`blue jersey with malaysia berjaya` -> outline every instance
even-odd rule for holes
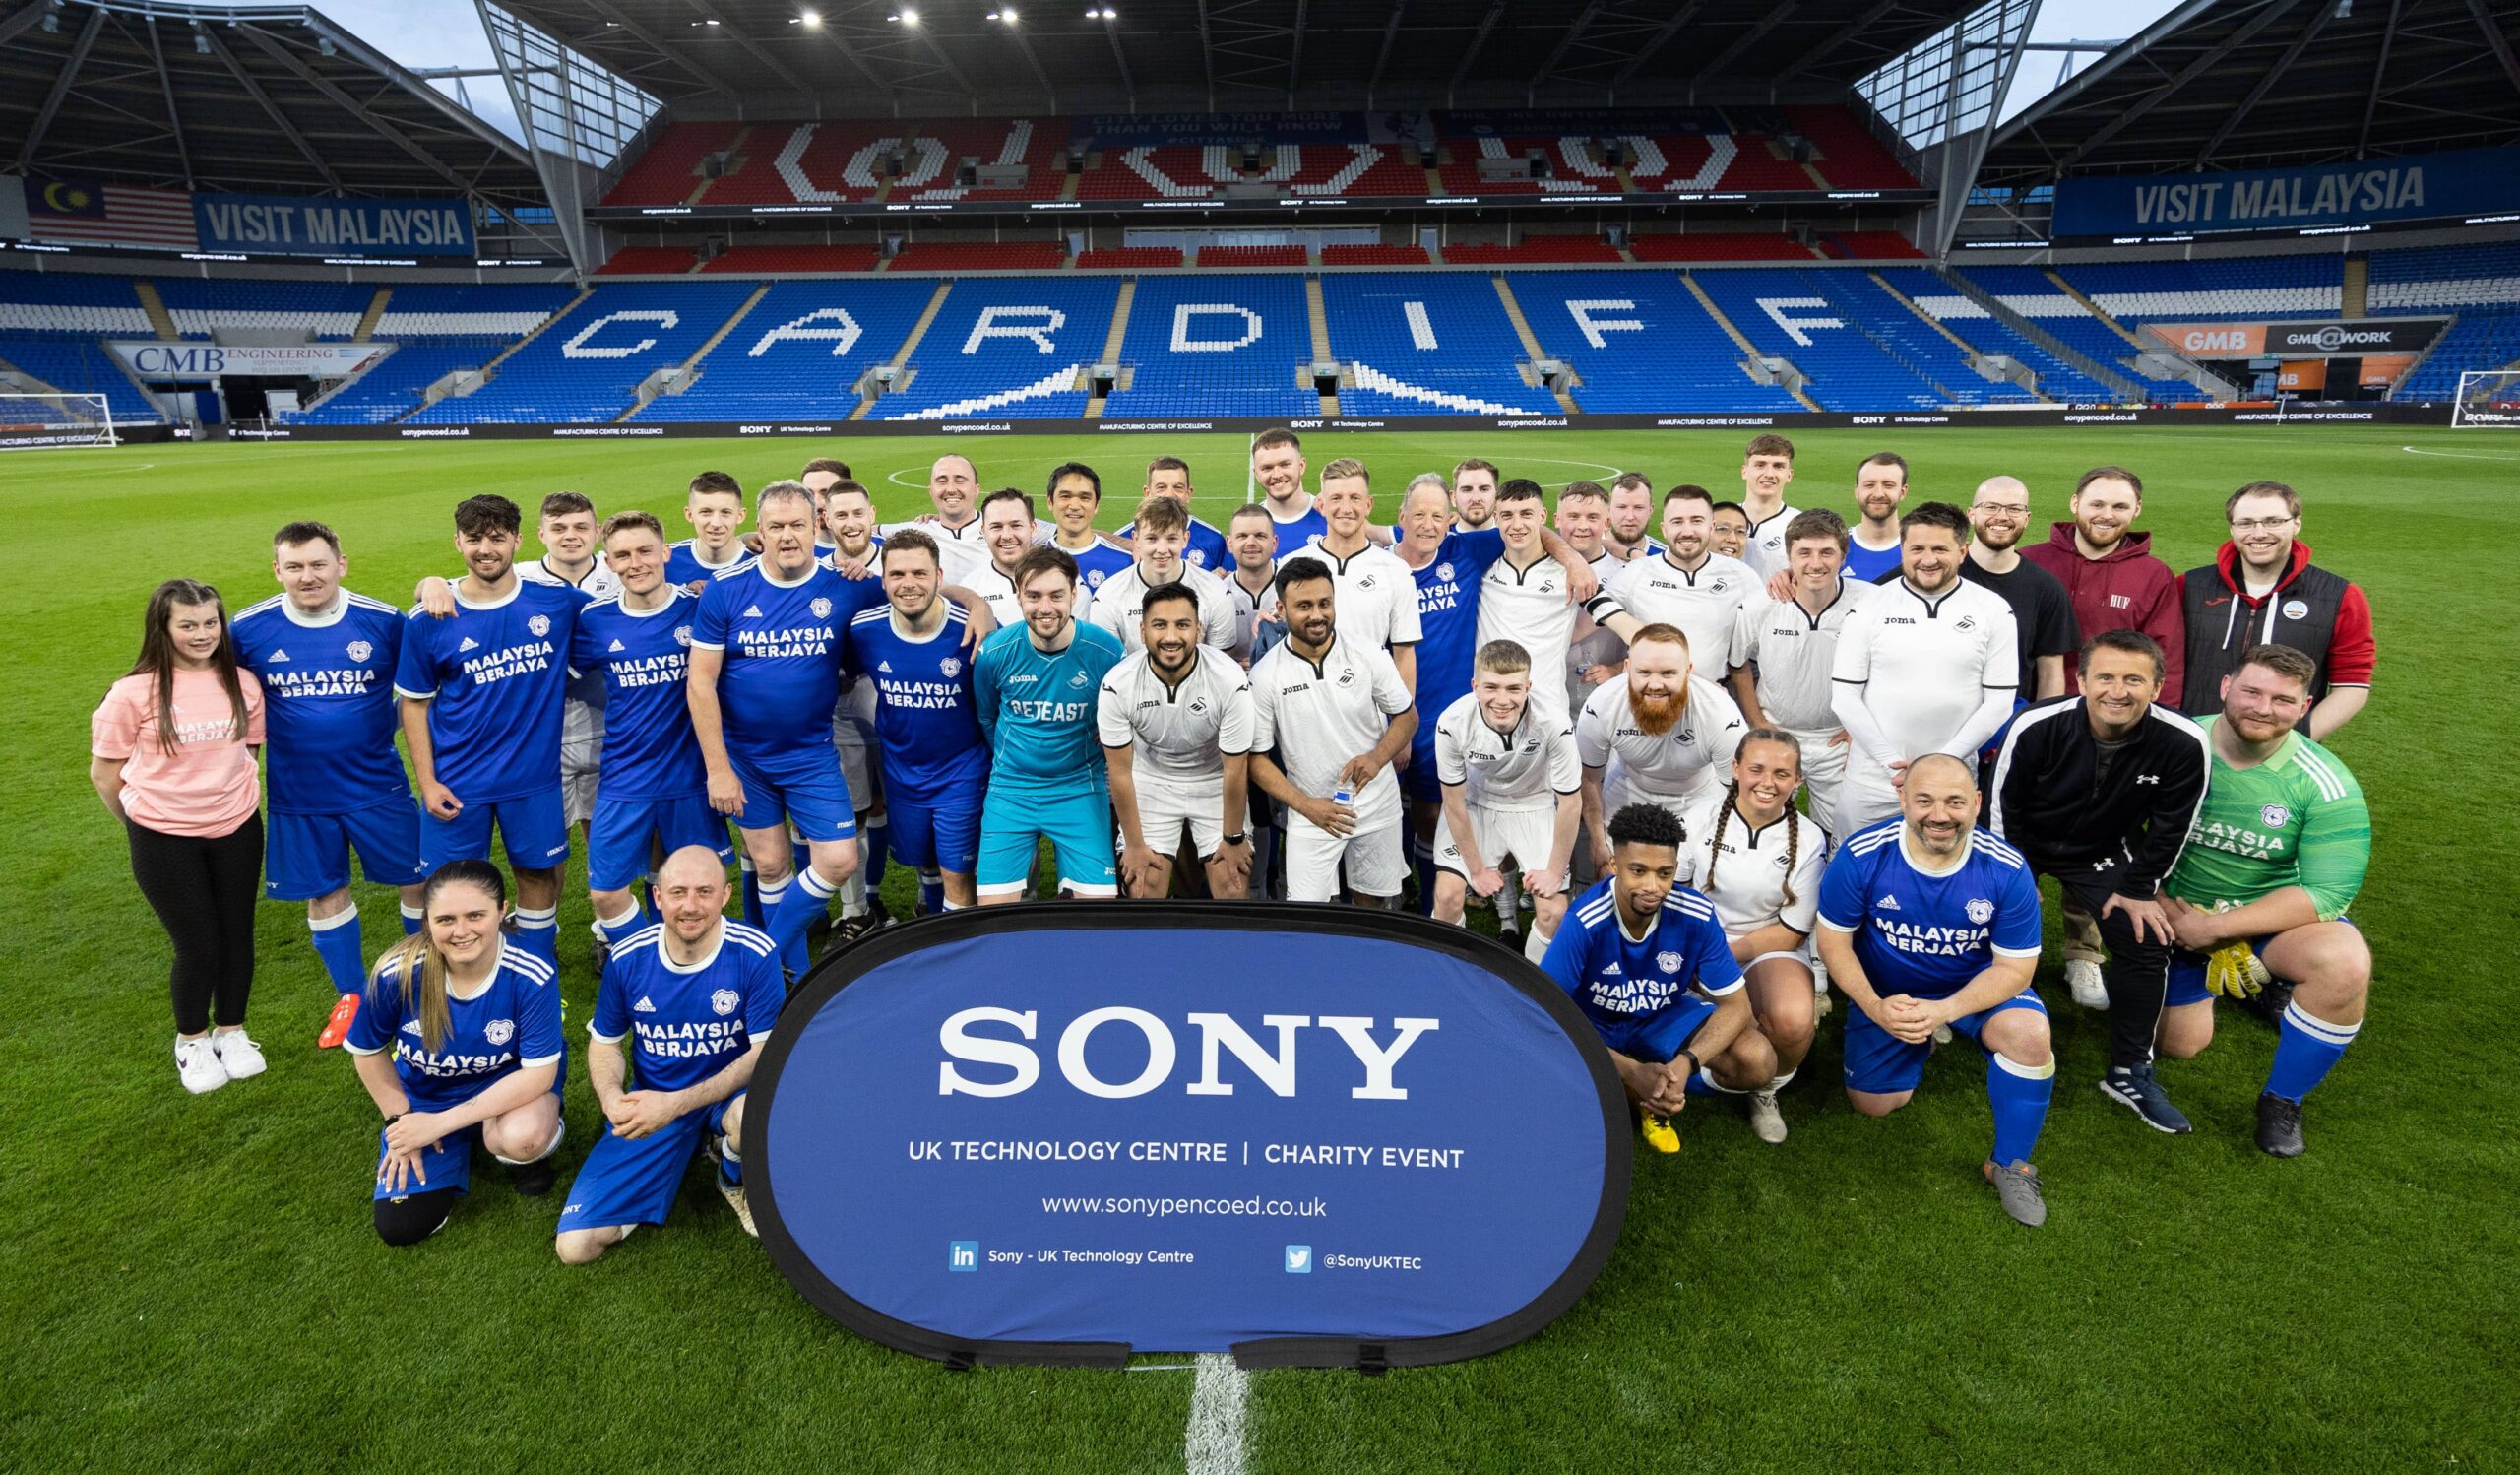
[[[1417,589],[1421,634],[1416,649],[1416,687],[1418,711],[1438,714],[1471,689],[1478,644],[1479,590],[1488,568],[1505,554],[1502,532],[1484,529],[1471,532],[1448,531],[1426,567],[1412,569]],[[1418,746],[1431,751],[1432,721],[1420,723]]]
[[[1737,991],[1744,982],[1713,904],[1694,890],[1676,885],[1667,894],[1652,926],[1642,937],[1630,936],[1618,909],[1614,877],[1605,876],[1571,905],[1541,965],[1606,1035],[1669,1008],[1694,986],[1717,998]]]
[[[843,667],[854,678],[872,682],[876,693],[875,719],[886,792],[923,801],[966,792],[976,803],[991,758],[974,695],[972,668],[963,648],[969,621],[963,610],[947,600],[940,628],[923,638],[903,633],[888,604],[859,613],[844,634]]]
[[[483,991],[468,999],[448,991],[448,1032],[434,1047],[425,1039],[417,999],[408,994],[401,971],[378,971],[369,979],[364,1005],[355,1015],[345,1045],[353,1055],[370,1056],[392,1050],[396,1071],[413,1111],[433,1112],[451,1109],[520,1069],[564,1061],[560,994],[551,965],[522,948],[502,942],[499,958]]]
[[[233,618],[232,633],[239,664],[261,680],[266,700],[271,807],[275,813],[346,814],[409,796],[409,785],[395,742],[399,720],[393,684],[405,627],[403,610],[381,602],[343,590],[329,613],[306,614],[283,593],[249,608]]]
[[[529,796],[558,788],[567,662],[578,616],[592,597],[575,587],[518,577],[508,596],[485,604],[469,601],[458,591],[454,613],[441,619],[416,609],[407,614],[394,683],[399,695],[427,701],[436,779],[468,804]]]
[[[669,545],[665,572],[667,581],[683,587],[706,581],[758,560],[757,555],[744,548],[740,542],[732,545],[733,556],[725,563],[714,565],[702,561],[695,540],[683,540]]]
[[[1876,994],[1933,999],[1960,993],[1997,955],[2037,959],[2042,946],[2042,920],[2036,881],[2019,852],[1985,830],[1972,830],[1962,856],[1937,869],[1907,845],[1904,818],[1893,817],[1858,831],[1842,845],[1822,876],[1818,909],[1819,925],[1854,936],[1854,950]]]
[[[606,691],[606,730],[598,785],[599,799],[646,800],[682,797],[706,790],[706,766],[690,719],[686,696],[687,657],[700,598],[668,583],[665,602],[653,610],[631,609],[620,596],[595,602],[581,613],[568,658],[573,669],[599,676]]]
[[[767,933],[730,919],[722,922],[719,942],[701,961],[685,967],[669,957],[662,925],[649,926],[614,946],[606,962],[589,1031],[593,1040],[624,1045],[639,1090],[677,1091],[701,1085],[771,1035],[786,997],[777,946]]]
[[[883,599],[879,580],[850,580],[818,565],[790,583],[773,578],[766,565],[756,562],[716,576],[703,594],[693,625],[692,646],[725,653],[719,683],[724,744],[730,757],[756,763],[816,749],[829,752],[832,718],[840,694],[839,632],[870,603]]]

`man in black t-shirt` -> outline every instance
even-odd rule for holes
[[[1997,476],[1980,483],[1969,511],[1974,536],[1961,571],[1963,577],[1997,594],[2013,609],[2018,633],[2022,701],[2043,700],[2065,692],[2065,657],[2079,651],[2082,641],[2068,593],[2054,576],[2023,559],[2014,547],[2031,523],[2028,487],[2015,477]]]

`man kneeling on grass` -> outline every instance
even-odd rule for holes
[[[590,1032],[589,1070],[607,1124],[571,1186],[559,1223],[555,1249],[563,1263],[591,1263],[642,1224],[663,1223],[696,1148],[718,1162],[717,1183],[748,1235],[756,1232],[740,1180],[744,1092],[786,998],[777,946],[766,932],[723,917],[728,889],[721,858],[703,846],[677,850],[657,873],[655,890],[662,921],[615,944],[606,964]],[[635,1064],[636,1089],[625,1089],[625,1067]]]

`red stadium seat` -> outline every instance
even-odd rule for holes
[[[1788,235],[1774,231],[1634,235],[1629,240],[1629,254],[1639,262],[1701,262],[1766,260],[1810,261],[1814,253]]]
[[[696,261],[696,250],[683,246],[629,246],[618,251],[598,269],[596,275],[646,275],[690,273]]]
[[[1018,271],[1045,271],[1061,269],[1066,259],[1064,244],[1051,241],[1029,242],[912,242],[895,257],[889,270],[896,272]]]
[[[1228,267],[1234,268],[1303,266],[1308,264],[1307,249],[1298,245],[1268,245],[1264,246],[1204,246],[1199,248],[1196,265],[1203,267]]]
[[[1076,266],[1081,269],[1169,269],[1184,266],[1184,254],[1179,247],[1165,246],[1099,247],[1083,252],[1076,258]]]
[[[1622,260],[1619,252],[1600,236],[1533,236],[1516,245],[1480,244],[1448,245],[1442,248],[1446,263],[1459,265],[1513,265],[1616,263]]]
[[[735,246],[703,264],[703,273],[795,274],[800,273],[864,273],[876,271],[880,258],[876,247],[869,245],[805,244]]]
[[[1320,251],[1321,266],[1423,266],[1429,264],[1429,255],[1421,244],[1365,244],[1324,245]]]

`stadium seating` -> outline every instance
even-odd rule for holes
[[[395,286],[373,335],[380,339],[458,337],[508,340],[523,336],[578,295],[573,288],[562,284],[497,285],[404,284]]]
[[[1347,266],[1424,266],[1431,263],[1426,248],[1418,244],[1381,243],[1377,244],[1356,243],[1353,244],[1325,244],[1320,249],[1320,262],[1324,267]]]
[[[622,248],[598,268],[596,276],[688,274],[697,262],[697,251],[684,246],[630,246]]]
[[[1439,174],[1445,193],[1461,195],[1499,195],[1565,196],[1617,195],[1621,190],[1614,170],[1601,161],[1590,138],[1578,136],[1486,136],[1445,139],[1443,147],[1451,161],[1439,165]],[[1546,177],[1519,180],[1486,180],[1480,177],[1480,159],[1520,159],[1536,153],[1549,168]]]
[[[1872,189],[1918,189],[1919,183],[1893,154],[1849,109],[1828,107],[1796,107],[1786,110],[1792,127],[1815,145],[1813,166],[1832,188],[1842,190]]]
[[[1442,247],[1445,263],[1455,265],[1523,265],[1618,263],[1624,258],[1602,236],[1536,234],[1514,244],[1462,244]]]
[[[1062,276],[1054,278],[978,278],[957,281],[910,362],[917,374],[906,391],[879,400],[871,416],[888,420],[1002,416],[1029,419],[1080,417],[1090,394],[1074,387],[1082,370],[1101,357],[1120,285],[1115,276]]]
[[[154,285],[182,338],[207,340],[221,330],[302,333],[317,341],[350,340],[378,289],[372,284],[294,280],[259,280],[182,278],[159,280]]]
[[[1078,180],[1077,198],[1090,201],[1217,199],[1228,183],[1267,183],[1295,198],[1420,197],[1426,193],[1424,170],[1408,163],[1399,145],[1345,142],[1265,145],[1260,172],[1242,173],[1239,148],[1220,145],[1114,145],[1100,149]],[[1265,130],[1265,120],[1254,119],[1255,134]]]
[[[1702,273],[1695,280],[1731,322],[1765,353],[1790,359],[1806,377],[1805,393],[1829,410],[1922,409],[2034,398],[2014,386],[1981,380],[1958,349],[1899,305],[1862,274],[1853,272],[1744,269]]]
[[[68,273],[0,272],[0,332],[16,337],[28,336],[90,338],[98,336],[155,337],[155,330],[128,278]]]
[[[2392,391],[2392,399],[2444,402],[2455,397],[2464,371],[2505,368],[2520,360],[2520,243],[2498,242],[2454,246],[2374,251],[2368,259],[2367,308],[2374,316],[2456,314],[2423,358]]]
[[[1136,289],[1119,359],[1132,370],[1130,386],[1112,395],[1103,414],[1114,418],[1146,418],[1187,416],[1294,416],[1318,414],[1319,401],[1298,376],[1312,358],[1306,295],[1301,277],[1290,275],[1181,275],[1141,279]]]
[[[1092,249],[1081,252],[1076,259],[1076,266],[1081,269],[1154,270],[1174,269],[1184,266],[1184,252],[1177,246],[1123,246]]]
[[[63,337],[0,336],[0,361],[63,393],[104,394],[116,423],[158,423],[163,417],[115,361],[110,350],[95,342],[80,342]]]
[[[1879,271],[1879,280],[1914,302],[1917,308],[1962,338],[1981,353],[2009,355],[2032,369],[2040,394],[2050,399],[2086,404],[2114,402],[2123,396],[2075,367],[2040,344],[2011,328],[1974,298],[1957,291],[1934,272],[1921,267]]]
[[[1307,249],[1300,245],[1207,245],[1197,249],[1196,264],[1202,267],[1247,268],[1258,267],[1299,267],[1308,264]]]
[[[1348,414],[1390,415],[1553,413],[1559,408],[1546,390],[1526,385],[1513,365],[1528,357],[1489,278],[1480,273],[1425,273],[1334,274],[1323,279],[1324,304],[1334,354],[1353,370],[1353,384],[1341,390],[1341,410]]]
[[[1780,231],[1716,232],[1631,235],[1628,253],[1639,262],[1753,261],[1764,260],[1806,262],[1815,259],[1811,249]]]
[[[640,421],[807,420],[845,417],[860,399],[853,386],[863,371],[892,357],[933,293],[933,283],[875,279],[850,282],[794,282],[776,285],[699,365],[696,376],[684,393],[660,395],[633,417]]]
[[[738,122],[674,122],[652,139],[604,198],[604,205],[662,206],[684,203],[703,181],[697,170],[703,157],[729,148],[743,129]]]
[[[1725,413],[1793,412],[1804,409],[1784,387],[1754,381],[1741,365],[1742,352],[1706,312],[1675,273],[1632,271],[1616,273],[1538,272],[1512,274],[1507,281],[1543,352],[1573,364],[1583,383],[1573,393],[1582,410],[1598,413]]]
[[[505,349],[509,340],[498,338],[448,338],[400,343],[390,355],[333,395],[297,413],[277,417],[295,424],[379,424],[393,422],[417,407],[426,388],[451,372],[481,368]]]
[[[1926,260],[1925,253],[1898,231],[1849,231],[1840,233],[1820,233],[1816,239],[1824,255],[1840,260]]]
[[[871,245],[795,244],[735,246],[705,262],[700,269],[705,274],[749,274],[754,275],[866,273],[876,271],[881,260],[877,249]]]
[[[697,279],[678,283],[619,283],[603,285],[499,367],[490,381],[472,395],[442,400],[411,417],[411,423],[501,421],[589,423],[610,421],[634,403],[637,389],[652,371],[684,362],[756,289],[749,282]]]
[[[2133,364],[2138,349],[2112,327],[2056,285],[2042,268],[2015,266],[1976,266],[1958,275],[2066,345],[2110,368],[2120,370],[2133,378],[2174,382],[2139,372]]]
[[[2179,261],[2092,263],[2062,267],[2059,273],[2106,313],[2123,322],[2234,319],[2271,319],[2335,315],[2342,306],[2342,261],[2334,255]]]
[[[1002,242],[913,242],[894,257],[890,270],[895,273],[952,273],[985,271],[1044,271],[1060,269],[1066,262],[1066,246],[1055,241]]]

